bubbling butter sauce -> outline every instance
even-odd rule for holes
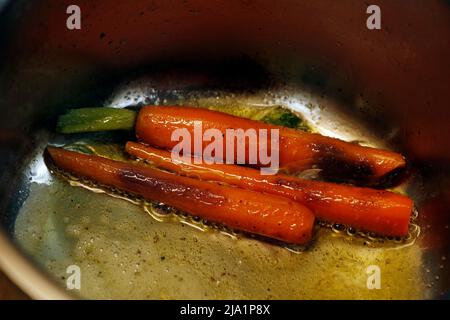
[[[158,203],[151,203],[116,190],[77,179],[55,169],[51,175],[39,155],[33,162],[39,166],[29,184],[29,195],[22,205],[15,224],[15,238],[23,248],[30,255],[65,287],[69,276],[67,268],[75,264],[81,271],[81,288],[71,292],[84,298],[131,299],[416,299],[423,298],[423,283],[421,271],[421,252],[416,241],[421,229],[412,221],[409,236],[403,239],[389,239],[377,237],[342,226],[319,222],[313,242],[308,247],[294,247],[231,231],[216,225],[207,224]],[[226,96],[216,93],[216,98],[196,96],[176,97],[178,103],[202,106],[220,106],[225,103],[232,108],[261,108],[261,105],[280,104],[292,108],[310,121],[309,125],[319,132],[329,130],[320,127],[313,119],[301,111],[316,112],[310,105],[305,110],[294,107],[305,103],[291,96],[290,100],[249,96]],[[91,152],[120,158],[120,147],[79,142]],[[380,288],[373,288],[373,265],[380,271]],[[117,106],[126,98],[119,94],[111,99],[108,105]],[[155,95],[162,105],[175,103]],[[145,103],[158,103],[146,96]],[[369,142],[367,133],[362,140]]]

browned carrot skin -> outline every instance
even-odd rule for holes
[[[150,162],[155,166],[182,175],[199,178],[203,180],[220,182],[257,191],[283,196],[299,202],[311,208],[316,216],[327,221],[343,224],[367,231],[375,232],[382,235],[391,236],[403,236],[407,234],[413,205],[413,201],[408,197],[386,191],[322,182],[305,180],[281,174],[270,176],[262,176],[259,171],[254,169],[235,165],[217,164],[195,164],[187,162],[172,162],[170,152],[143,145],[135,142],[127,142],[126,151],[132,155]]]
[[[314,221],[314,217],[311,211],[304,206],[287,198],[231,187],[216,184],[180,176],[138,164],[116,161],[96,156],[69,151],[59,148],[47,147],[48,159],[58,167],[79,177],[90,179],[102,184],[116,187],[141,196],[149,200],[161,201],[168,205],[213,222],[217,222],[232,228],[296,244],[305,244],[311,239]]]
[[[214,128],[219,130],[225,135],[226,129],[279,129],[280,137],[280,167],[286,171],[294,173],[315,166],[319,166],[327,177],[339,179],[343,178],[368,184],[378,184],[386,182],[391,176],[396,174],[405,167],[405,161],[401,154],[389,151],[366,147],[317,134],[308,133],[293,129],[268,124],[201,108],[158,106],[147,106],[140,110],[136,123],[136,134],[139,140],[155,147],[171,150],[179,142],[170,140],[172,133],[175,129],[186,128],[193,136],[194,132],[194,121],[202,121],[203,130]],[[203,149],[207,146],[209,142],[203,142]],[[248,159],[248,144],[246,154]]]

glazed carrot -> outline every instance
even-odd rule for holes
[[[226,129],[269,129],[279,129],[279,148],[280,168],[290,173],[294,173],[317,165],[327,177],[337,179],[345,179],[357,181],[362,181],[366,184],[384,184],[405,167],[405,161],[402,155],[394,152],[372,148],[362,146],[337,139],[279,126],[272,125],[201,108],[158,106],[148,106],[142,108],[138,114],[135,126],[136,134],[139,140],[155,147],[171,150],[179,141],[172,141],[171,136],[175,129],[185,128],[193,137],[194,133],[194,121],[201,121],[203,131],[210,129],[218,129],[223,135],[226,143]],[[265,143],[270,155],[270,133],[267,140],[260,143]],[[245,153],[248,160],[249,151],[247,142]],[[202,142],[202,152],[209,142]],[[225,149],[223,154],[227,155]]]
[[[408,197],[386,191],[315,181],[311,181],[280,174],[274,175],[262,176],[259,171],[251,168],[234,165],[220,164],[195,164],[191,161],[181,162],[172,162],[171,153],[167,151],[147,146],[134,142],[127,142],[126,151],[133,156],[143,159],[162,169],[186,176],[194,177],[207,181],[215,181],[261,192],[269,193],[289,198],[305,205],[312,209],[315,215],[321,219],[354,227],[363,230],[389,236],[405,236],[408,232],[409,222],[413,204],[412,200]]]
[[[303,205],[286,198],[217,184],[184,177],[162,171],[135,163],[120,162],[97,156],[89,155],[52,147],[48,147],[46,154],[48,161],[52,161],[54,165],[77,176],[93,180],[101,184],[115,187],[141,196],[149,200],[159,201],[193,215],[236,229],[257,234],[291,243],[300,244],[307,243],[311,238],[314,221],[314,217],[311,211]]]

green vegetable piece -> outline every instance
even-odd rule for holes
[[[261,120],[261,121],[272,124],[292,128],[299,128],[302,121],[299,117],[289,110],[285,108],[280,107],[276,107],[271,109]]]
[[[311,131],[311,128],[307,125],[303,119],[287,108],[280,106],[261,107],[237,105],[235,106],[216,106],[208,107],[208,109],[222,112],[241,117],[264,122],[271,124],[276,125],[307,131]]]
[[[134,127],[136,116],[136,112],[127,109],[105,108],[89,108],[71,109],[65,114],[59,117],[57,125],[57,132],[66,134],[71,133],[119,130],[132,130]]]

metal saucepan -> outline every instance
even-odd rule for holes
[[[77,0],[81,16],[80,30],[71,20],[74,1],[0,1],[0,169],[0,267],[13,281],[33,298],[203,298],[368,299],[449,298],[450,153],[449,142],[450,8],[448,2],[439,0],[377,1],[381,14],[381,29],[370,30],[367,25],[367,2],[358,0],[334,1],[146,1]],[[123,134],[61,136],[54,133],[56,117],[68,109],[83,106],[112,106],[119,107],[172,103],[208,105],[224,104],[237,109],[276,105],[292,108],[320,133],[400,151],[408,157],[410,178],[400,187],[415,200],[418,216],[414,221],[416,233],[407,241],[386,240],[382,243],[321,227],[313,244],[303,252],[221,230],[198,230],[198,224],[177,221],[159,222],[132,203],[73,186],[49,173],[42,160],[42,151],[47,143],[60,144],[84,141],[121,141]],[[381,270],[381,288],[367,288],[368,268],[375,265]],[[75,266],[81,273],[80,289],[67,286]]]

